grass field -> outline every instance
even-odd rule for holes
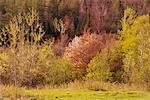
[[[1,88],[0,100],[150,100],[150,93],[145,91],[126,91],[122,92],[112,91],[100,91],[84,90],[80,90],[62,89],[39,89],[41,90],[31,89],[20,88],[8,87],[10,88],[6,87],[8,88]]]

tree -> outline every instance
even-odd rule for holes
[[[68,58],[74,63],[76,67],[80,69],[81,72],[86,72],[87,66],[87,65],[94,56],[100,51],[108,45],[114,40],[114,35],[110,34],[105,34],[99,35],[95,33],[89,34],[91,33],[85,32],[82,36],[78,37],[78,36],[75,37],[72,42],[69,43],[68,47],[66,47],[65,53],[64,55]]]
[[[121,19],[121,2],[118,0],[83,0],[83,2],[81,2],[79,13],[80,14],[79,17],[79,22],[81,22],[79,26],[82,30],[86,29],[91,28],[93,32],[101,33],[105,32],[109,33],[110,32],[114,32],[114,34],[117,30],[117,29],[119,26],[118,20]]]
[[[35,67],[36,57],[34,56],[37,56],[38,50],[39,45],[45,32],[43,31],[43,27],[41,23],[39,22],[39,18],[38,14],[35,9],[32,9],[28,12],[26,12],[20,13],[12,18],[7,26],[3,29],[1,34],[0,35],[3,35],[1,39],[4,44],[5,47],[3,48],[7,47],[8,48],[1,51],[3,55],[5,52],[7,52],[7,57],[9,58],[7,62],[7,66],[2,66],[6,64],[1,65],[4,71],[3,72],[5,73],[1,73],[1,77],[3,77],[7,82],[7,80],[11,81],[9,82],[16,85],[22,85],[22,83],[29,79],[31,84],[33,76],[32,71]],[[3,58],[1,55],[0,61],[1,60],[1,58],[3,63]],[[5,75],[8,78],[6,79],[5,79]],[[5,38],[9,38],[7,39],[5,41]],[[30,76],[30,78],[26,78]]]
[[[120,33],[121,37],[120,39],[122,47],[122,50],[124,55],[124,59],[123,61],[125,69],[125,74],[123,74],[129,78],[128,80],[129,82],[140,83],[149,83],[149,78],[148,78],[150,74],[149,58],[150,56],[150,40],[149,42],[150,36],[150,17],[147,15],[138,16],[134,10],[130,8],[128,8],[124,13],[124,18],[123,16],[121,23],[122,21],[122,29]]]
[[[145,14],[150,14],[150,5],[149,7],[150,3],[149,0],[124,0],[123,3],[125,7],[125,8],[130,7],[138,12],[136,13],[140,15]]]
[[[55,41],[54,48],[53,47],[54,54],[58,56],[62,56],[64,54],[64,50],[66,46],[67,46],[69,42],[74,36],[74,29],[73,18],[68,16],[67,16],[63,17],[64,18],[58,20],[56,17],[53,22],[53,23],[55,30],[59,32],[59,35]]]
[[[2,83],[5,84],[11,84],[21,86],[33,86],[50,84],[55,85],[59,85],[62,83],[67,83],[74,80],[76,77],[76,70],[72,63],[68,60],[64,58],[55,56],[52,49],[53,45],[53,41],[52,40],[48,41],[44,41],[42,40],[45,32],[44,32],[42,24],[39,22],[39,18],[37,13],[36,10],[31,9],[30,12],[25,12],[18,15],[11,19],[10,23],[4,28],[2,34],[0,34],[1,35],[6,36],[7,33],[9,36],[8,41],[11,43],[6,47],[4,47],[0,48],[0,78]],[[3,41],[6,42],[7,45],[7,41]]]

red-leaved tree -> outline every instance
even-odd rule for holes
[[[111,42],[115,40],[115,36],[112,34],[105,34],[99,35],[95,33],[89,34],[91,33],[86,32],[81,36],[80,37],[76,36],[73,40],[73,41],[69,43],[68,47],[66,47],[66,48],[64,56],[70,59],[75,66],[82,72],[86,72],[87,65],[94,56],[104,48],[111,44]]]

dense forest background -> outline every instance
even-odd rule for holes
[[[121,25],[119,21],[122,18],[124,10],[128,7],[130,7],[137,11],[137,14],[141,15],[144,14],[149,14],[150,5],[149,0],[100,0],[73,0],[75,1],[69,0],[21,0],[1,0],[0,3],[0,9],[1,7],[0,16],[0,21],[1,21],[0,25],[1,27],[8,23],[10,18],[13,16],[26,9],[34,7],[38,11],[40,18],[41,21],[43,22],[48,34],[58,35],[58,33],[54,32],[53,25],[53,23],[52,23],[55,18],[60,19],[65,19],[66,16],[69,21],[69,16],[73,24],[74,32],[76,34],[82,34],[82,30],[87,30],[90,26],[91,30],[95,31],[99,33],[101,32],[105,32],[109,33],[110,32],[115,33],[119,29],[121,29]],[[94,24],[97,23],[96,25]]]
[[[109,83],[132,84],[141,86],[148,88],[150,87],[150,11],[150,0],[1,0],[0,3],[0,72],[1,84],[5,84],[21,86],[27,86],[32,87],[40,85],[59,85],[73,82],[77,80],[84,81],[97,81]]]

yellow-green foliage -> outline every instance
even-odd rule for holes
[[[42,38],[44,34],[43,27],[39,22],[39,18],[37,13],[36,10],[33,9],[26,13],[21,13],[16,16],[10,20],[9,24],[3,29],[1,34],[2,39],[1,39],[4,46],[8,46],[7,48],[5,47],[1,50],[1,58],[0,60],[2,69],[1,78],[2,80],[6,80],[6,83],[10,83],[21,84],[27,82],[29,76],[33,69],[35,69],[35,57],[39,51],[41,49],[37,48],[41,46],[38,43]],[[6,54],[5,55],[5,56],[2,55]],[[7,61],[6,59],[7,57]]]
[[[0,74],[5,73],[10,74],[6,71],[9,70],[10,70],[9,65],[9,57],[7,53],[8,52],[4,52],[0,51]],[[2,75],[1,74],[1,76],[2,76]]]
[[[33,10],[29,10],[29,12],[26,12],[20,13],[16,16],[11,19],[8,25],[4,26],[6,27],[2,29],[2,31],[0,35],[1,42],[0,44],[2,44],[2,43],[6,46],[10,45],[9,46],[9,47],[13,48],[19,45],[21,46],[23,45],[27,42],[33,43],[37,43],[37,42],[41,41],[42,38],[44,34],[43,27],[41,23],[39,22],[39,18],[37,13],[36,10],[32,9]]]
[[[150,16],[146,15],[138,16],[136,15],[135,11],[129,8],[124,12],[124,16],[122,19],[122,30],[120,33],[121,37],[120,39],[122,47],[122,50],[124,54],[124,60],[123,60],[126,73],[125,76],[129,76],[128,77],[131,82],[137,82],[135,83],[141,82],[139,83],[144,82],[142,83],[146,82],[149,83],[150,79],[149,80],[150,72]]]
[[[67,59],[63,58],[54,58],[52,59],[50,60],[52,61],[49,61],[44,64],[44,62],[39,65],[38,74],[38,76],[41,76],[38,78],[44,78],[43,82],[46,83],[53,85],[61,85],[61,84],[70,82],[74,80],[77,76],[76,77],[77,73],[75,69],[75,67],[73,67],[73,66]]]
[[[87,78],[92,79],[100,80],[103,81],[107,81],[107,80],[112,78],[112,72],[110,71],[114,71],[117,72],[118,68],[119,70],[121,66],[120,62],[121,58],[118,48],[116,44],[117,42],[110,44],[114,46],[107,47],[101,50],[101,52],[99,53],[92,59],[88,65],[88,69]]]
[[[62,34],[65,33],[66,29],[65,23],[64,25],[62,19],[58,20],[56,17],[53,22],[54,28],[58,30],[56,31],[58,31]]]
[[[0,74],[1,82],[5,84],[13,84],[21,86],[24,85],[28,86],[26,85],[34,86],[38,84],[48,84],[48,83],[52,84],[56,84],[65,83],[74,80],[76,76],[76,71],[75,73],[74,67],[67,59],[63,58],[58,58],[54,56],[52,50],[53,42],[51,41],[42,41],[42,38],[44,34],[43,27],[41,23],[39,23],[39,18],[36,10],[31,9],[30,12],[23,13],[16,16],[12,19],[8,25],[4,28],[2,34],[0,35],[7,36],[5,37],[9,39],[7,40],[3,40],[4,46],[7,46],[5,47],[1,47],[0,50]]]
[[[100,80],[101,81],[105,81],[110,78],[111,75],[108,61],[108,58],[107,53],[108,55],[107,51],[108,53],[107,49],[103,50],[102,50],[100,54],[99,54],[91,60],[89,64],[88,65],[88,73],[86,77],[92,79]]]

